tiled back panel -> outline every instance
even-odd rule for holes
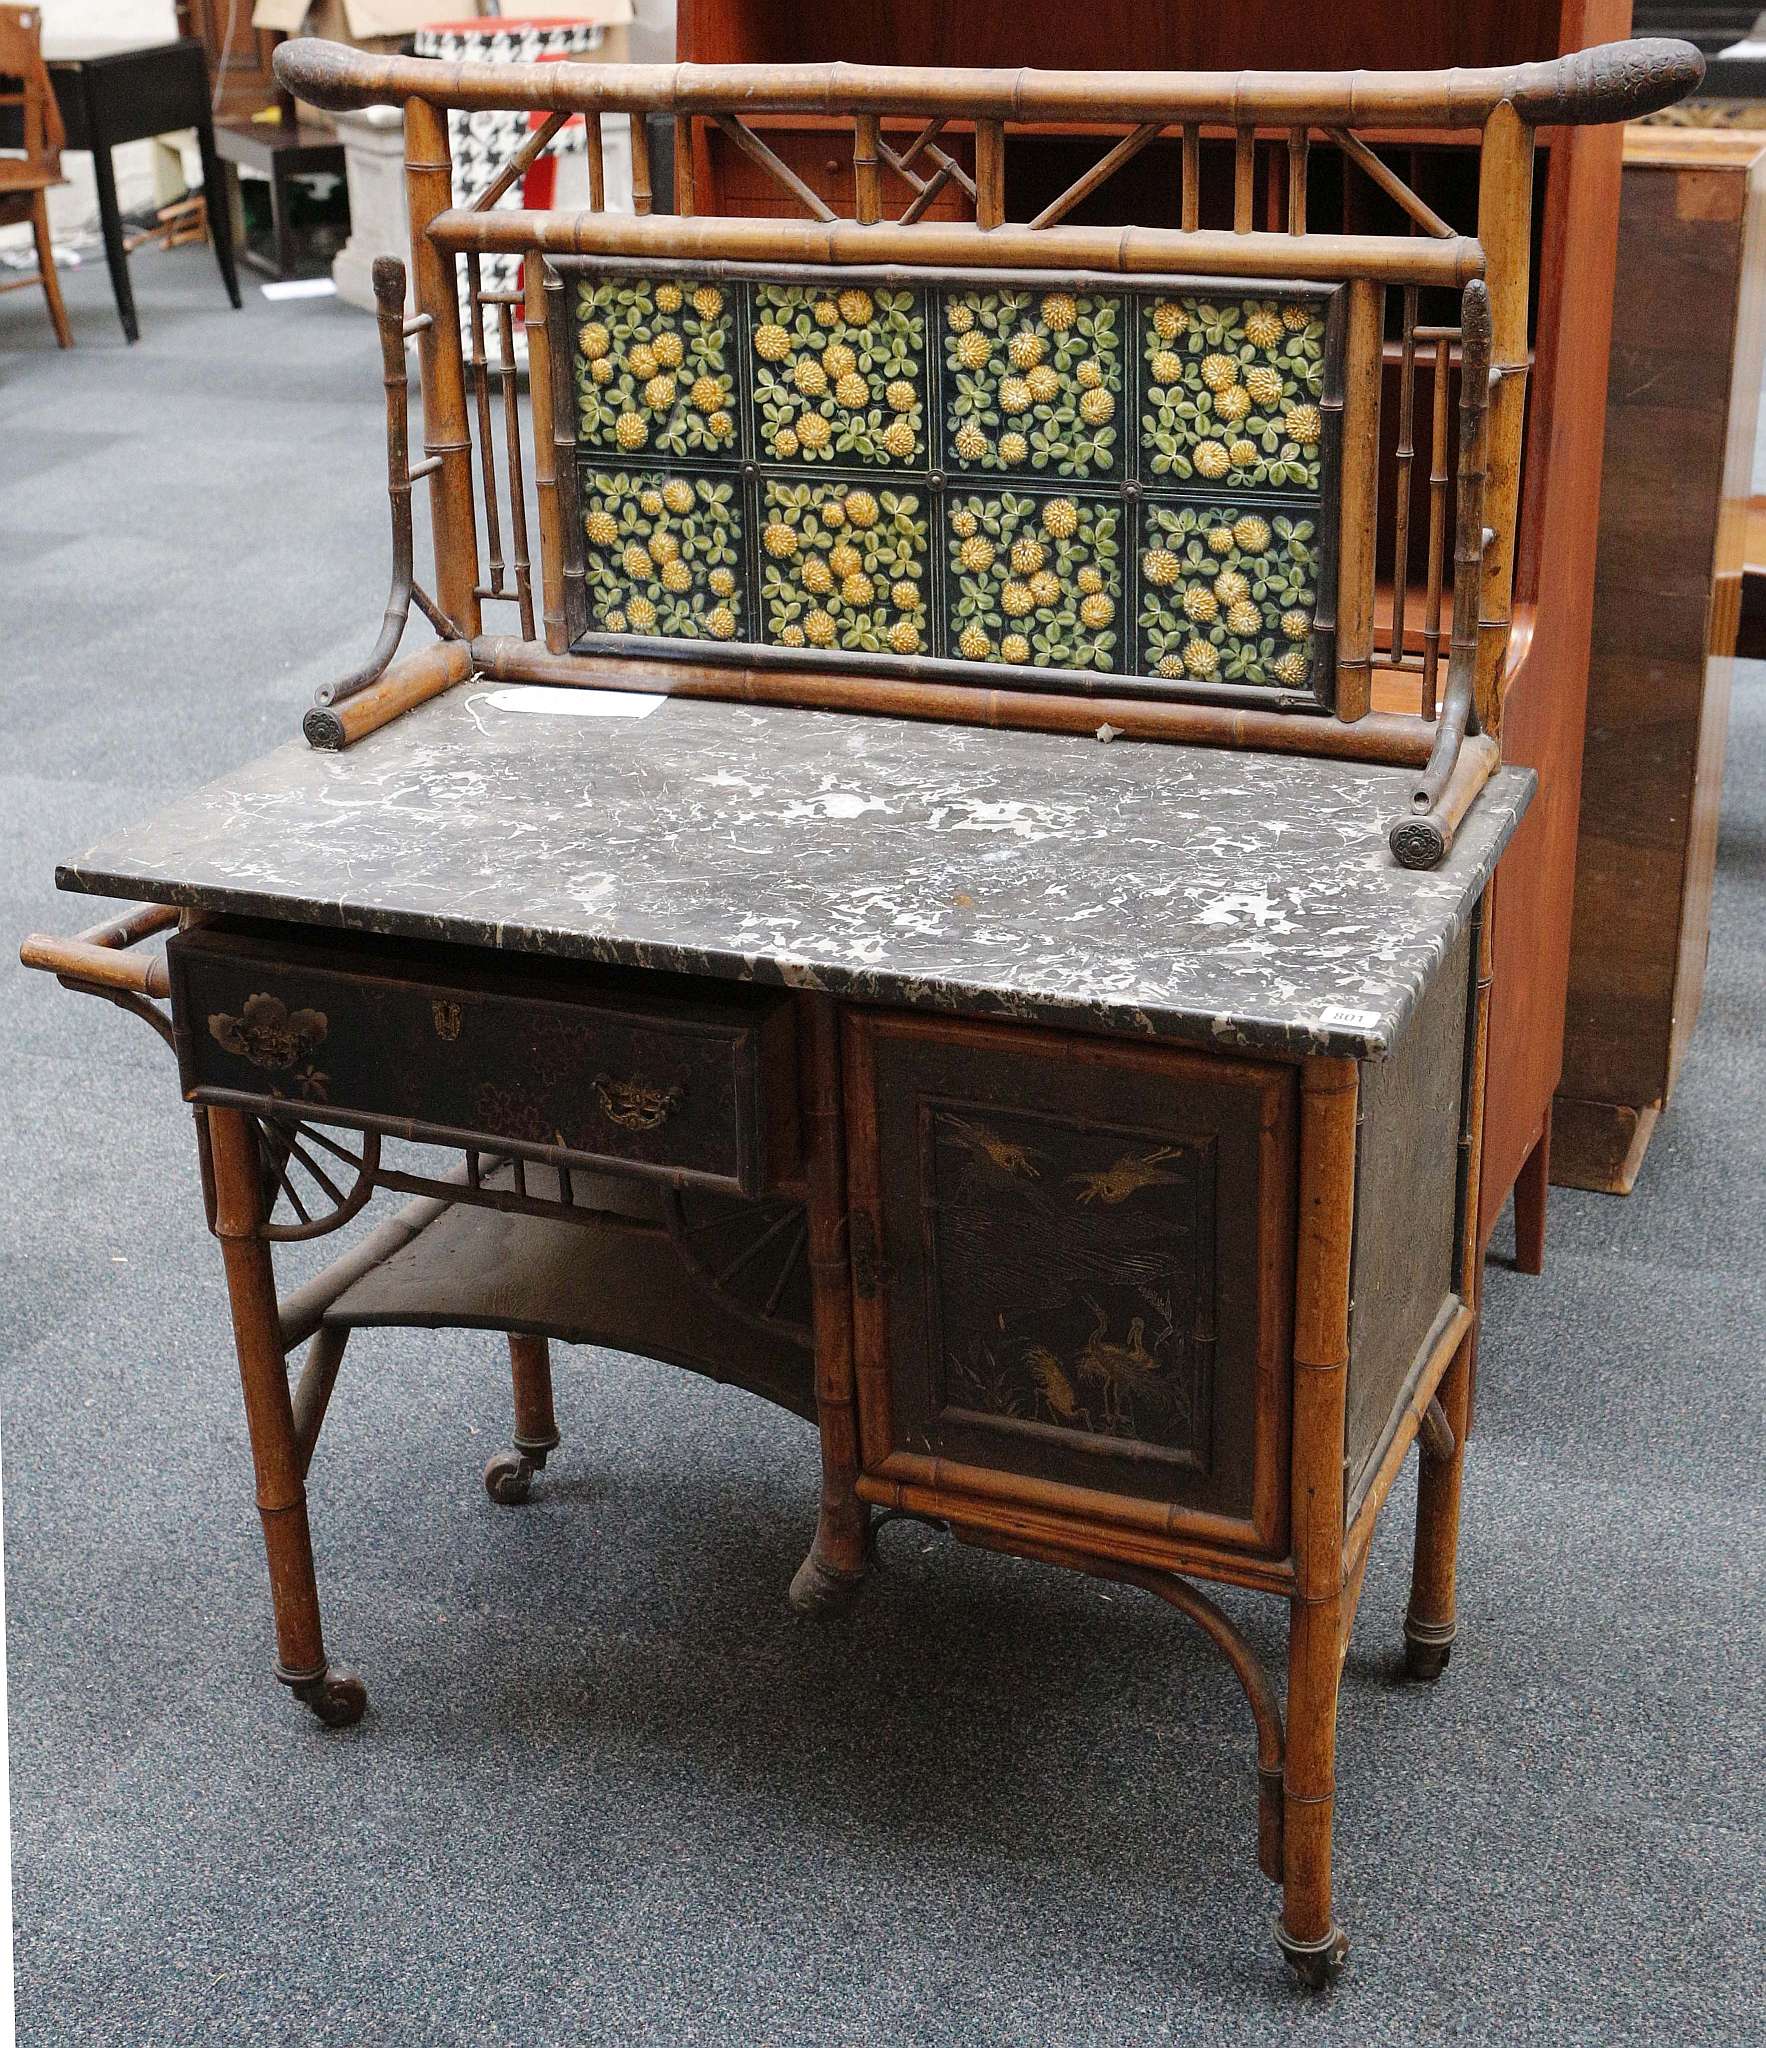
[[[1163,281],[1144,289],[1096,291],[972,282],[724,281],[562,268],[575,401],[585,612],[573,629],[588,647],[629,636],[1133,674],[1329,695],[1328,575],[1336,515],[1325,391],[1334,381],[1330,291]]]

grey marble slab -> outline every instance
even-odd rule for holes
[[[645,718],[571,715],[586,693],[466,684],[336,755],[289,743],[96,847],[58,871],[63,888],[371,931],[800,986],[893,1004],[1071,1025],[1242,1049],[1386,1054],[1464,922],[1533,791],[1530,773],[1505,769],[1480,798],[1442,869],[1423,875],[1396,866],[1384,835],[1408,798],[1408,771],[1294,757],[973,729],[890,719],[669,698]]]

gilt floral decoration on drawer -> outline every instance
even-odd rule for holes
[[[1316,490],[1320,487],[1325,328],[1322,306],[1314,300],[1181,296],[1143,301],[1139,317],[1144,384],[1141,428],[1149,476],[1213,487]]]
[[[925,403],[925,314],[922,296],[907,289],[762,284],[755,290],[750,314],[757,450],[780,461],[925,468],[927,461]]]
[[[741,503],[735,482],[717,475],[674,475],[588,470],[582,476],[585,592],[592,631],[723,641],[736,637],[743,624]]]
[[[325,1101],[328,1076],[315,1068],[309,1055],[325,1040],[329,1024],[324,1013],[304,1006],[291,1011],[282,998],[265,992],[248,996],[240,1014],[212,1013],[207,1020],[210,1037],[224,1050],[273,1075],[288,1075],[299,1099]],[[278,1083],[275,1093],[284,1092]]]
[[[1116,667],[1123,579],[1116,500],[1003,494],[952,496],[947,505],[951,653],[969,660],[1109,671]]]
[[[1316,521],[1295,511],[1239,503],[1211,506],[1149,504],[1145,507],[1140,556],[1142,659],[1152,673],[1167,678],[1270,684],[1297,690],[1309,683],[1314,657],[1314,613],[1317,595]]]
[[[580,440],[584,445],[638,456],[650,450],[677,456],[736,453],[738,404],[735,365],[735,300],[718,284],[618,276],[580,284],[577,293],[576,373]]]
[[[948,294],[942,307],[946,456],[954,470],[1021,471],[1058,478],[1112,475],[1120,471],[1123,356],[1119,302],[1112,297],[1005,290]]]
[[[778,645],[909,656],[923,650],[928,630],[928,527],[924,497],[920,493],[770,477],[762,482],[762,609],[766,638]]]

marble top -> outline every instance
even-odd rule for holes
[[[1480,797],[1440,870],[1419,874],[1396,865],[1384,834],[1407,803],[1411,771],[1292,756],[1035,734],[678,698],[654,699],[470,682],[411,712],[341,754],[287,744],[96,847],[58,871],[62,888],[364,930],[827,990],[849,997],[1231,1047],[1377,1058],[1387,1053],[1460,930],[1533,791],[1530,772],[1504,769]]]

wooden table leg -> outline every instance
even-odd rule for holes
[[[1444,1460],[1431,1452],[1426,1438],[1419,1441],[1418,1495],[1412,1585],[1405,1623],[1405,1670],[1409,1677],[1430,1682],[1440,1677],[1449,1662],[1456,1630],[1455,1596],[1462,1474],[1476,1344],[1476,1330],[1465,1338],[1441,1382],[1437,1397],[1453,1438],[1452,1454]]]
[[[511,1332],[508,1337],[513,1387],[513,1448],[497,1453],[485,1467],[484,1482],[491,1499],[503,1505],[515,1505],[527,1499],[533,1474],[545,1466],[549,1453],[561,1442],[554,1415],[548,1340],[542,1337]]]
[[[92,111],[88,94],[88,121],[104,248],[119,317],[128,343],[133,344],[139,340],[139,327],[132,289],[110,149],[104,134],[92,125]]]
[[[255,1122],[246,1112],[212,1107],[207,1113],[214,1202],[214,1232],[222,1244],[270,1578],[278,1648],[276,1675],[329,1726],[349,1726],[361,1718],[367,1701],[361,1678],[328,1662],[323,1643],[304,1485],[304,1459],[295,1423],[280,1330],[270,1247],[263,1235],[265,1206]]]
[[[1514,1214],[1517,1269],[1533,1277],[1543,1273],[1552,1130],[1549,1107],[1540,1137],[1521,1168],[1514,1187]]]
[[[237,274],[233,235],[233,207],[226,177],[215,146],[212,117],[208,111],[206,90],[202,99],[203,113],[196,126],[210,236],[218,266],[233,309],[241,309],[242,303]]]

